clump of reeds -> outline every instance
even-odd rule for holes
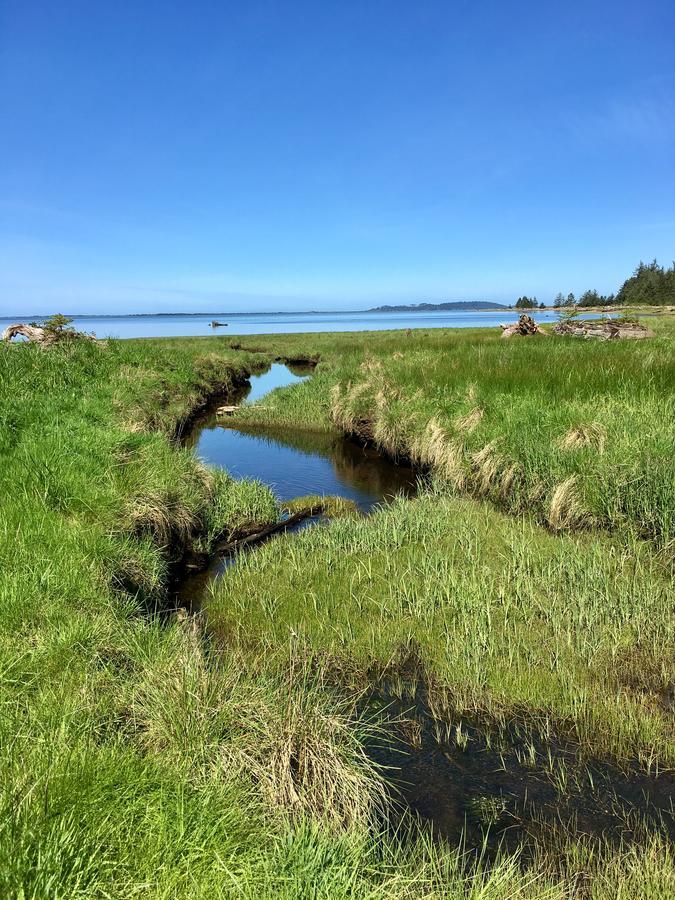
[[[459,431],[469,433],[473,432],[478,425],[484,418],[484,410],[477,406],[465,413],[455,418],[453,423],[455,428]]]
[[[339,695],[323,685],[320,670],[296,649],[285,671],[256,673],[254,660],[246,664],[238,653],[215,668],[207,664],[199,640],[199,631],[188,624],[179,629],[175,644],[163,665],[149,668],[135,693],[132,708],[138,741],[147,749],[194,773],[196,779],[211,778],[248,782],[266,807],[296,820],[307,816],[337,828],[368,827],[383,815],[387,800],[385,780],[364,751],[364,743],[376,733],[357,713],[356,699]]]
[[[675,505],[671,465],[674,421],[672,367],[660,364],[669,356],[673,336],[664,331],[659,353],[632,346],[597,345],[591,352],[584,342],[547,342],[537,346],[524,342],[505,347],[491,335],[424,335],[397,357],[394,335],[368,341],[368,361],[352,353],[344,360],[332,355],[334,373],[330,408],[332,422],[343,431],[368,437],[393,457],[408,456],[425,466],[449,469],[452,487],[492,500],[515,514],[527,510],[556,529],[587,527],[591,524],[622,528],[627,522],[663,546],[672,538],[672,509]],[[324,372],[332,371],[327,359]]]
[[[431,418],[422,430],[410,426],[409,451],[412,460],[425,466],[431,466],[457,490],[461,490],[465,487],[466,479],[466,469],[463,458],[462,448],[458,441],[443,428],[437,418]]]
[[[359,517],[361,513],[356,502],[345,497],[326,495],[304,495],[283,503],[283,510],[290,515],[305,511],[312,511],[332,519],[346,517]]]

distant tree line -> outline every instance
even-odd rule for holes
[[[545,308],[544,302],[538,303],[536,296],[531,298],[523,296],[519,297],[515,305],[515,308],[520,309],[526,309]]]
[[[671,268],[665,269],[658,264],[655,258],[651,263],[645,264],[641,261],[631,277],[626,280],[619,291],[616,298],[617,303],[629,305],[675,305],[675,261]]]
[[[572,292],[566,295],[559,293],[555,298],[553,304],[555,308],[569,309],[577,307],[602,307],[624,305],[675,305],[675,262],[668,270],[659,265],[655,258],[650,264],[640,262],[633,274],[623,284],[617,294],[602,295],[593,289],[586,291],[577,299]],[[515,308],[522,309],[544,308],[544,303],[538,303],[536,297],[523,296],[518,298]]]
[[[580,296],[577,302],[578,307],[594,307],[611,306],[616,304],[616,298],[614,294],[604,295],[599,294],[596,290],[588,290]]]
[[[554,307],[559,308],[565,308],[574,307],[576,303],[575,295],[573,293],[569,293],[566,297],[560,292],[556,297],[554,301]]]

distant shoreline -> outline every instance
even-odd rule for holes
[[[208,311],[196,312],[154,312],[132,313],[63,313],[69,318],[106,319],[131,318],[178,318],[220,317],[269,316],[311,315],[351,315],[377,313],[441,312],[452,311],[483,312],[508,311],[513,308],[503,304],[478,302],[470,301],[463,302],[459,301],[450,303],[390,306],[384,306],[365,309],[343,310],[298,310],[243,312]],[[34,314],[0,315],[0,320],[36,320],[48,318],[53,313]]]
[[[105,320],[130,319],[208,318],[231,319],[247,317],[322,316],[348,316],[376,314],[395,314],[408,315],[412,313],[427,314],[449,312],[465,312],[474,314],[504,312],[506,314],[523,312],[532,315],[551,312],[560,312],[561,307],[549,306],[527,309],[518,309],[514,306],[494,304],[493,306],[480,306],[476,307],[439,305],[383,307],[354,310],[325,310],[238,312],[194,312],[122,313],[110,314],[66,313],[67,318],[78,319]],[[576,307],[578,313],[597,313],[602,314],[624,312],[639,314],[673,314],[675,307],[671,306],[645,304],[638,306]],[[47,319],[51,314],[35,314],[0,315],[0,322],[27,322]]]
[[[508,305],[498,303],[491,301],[448,301],[437,303],[423,302],[415,304],[389,305],[383,305],[365,310],[365,312],[387,313],[392,312],[423,312],[446,311],[469,311],[474,312],[504,310],[509,309]]]

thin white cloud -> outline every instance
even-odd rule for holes
[[[619,141],[626,142],[649,143],[667,141],[675,139],[675,96],[661,91],[649,95],[633,96],[616,96],[609,99],[603,104],[595,107],[567,109],[563,111],[562,118],[566,127],[578,141],[586,144],[592,141],[613,142]]]

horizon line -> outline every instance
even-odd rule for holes
[[[346,310],[319,310],[315,309],[303,310],[268,310],[247,312],[241,311],[229,311],[173,312],[168,311],[131,313],[100,313],[78,312],[58,313],[69,318],[119,318],[172,316],[187,317],[210,316],[226,316],[237,317],[253,315],[346,315],[358,313],[377,312],[384,310],[393,312],[397,311],[410,312],[414,307],[432,303],[430,301],[423,301],[415,304],[383,304],[377,307],[362,308]],[[514,308],[515,304],[498,303],[497,301],[440,301],[433,306],[441,306],[448,303],[467,304],[480,303],[484,302],[495,307],[507,309]],[[47,319],[56,313],[37,313],[27,314],[18,314],[0,315],[0,319]],[[482,307],[474,307],[472,311],[481,311]],[[433,310],[426,309],[419,312],[428,312]],[[485,307],[485,311],[489,311],[490,307]]]

